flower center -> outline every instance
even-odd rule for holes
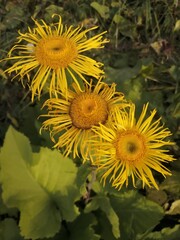
[[[100,123],[105,123],[108,117],[108,105],[106,101],[100,96],[94,93],[82,93],[75,97],[70,106],[70,111],[69,113],[72,120],[72,124],[76,127],[82,129],[90,129],[92,126],[97,125]]]
[[[117,136],[115,143],[116,152],[117,158],[123,161],[127,161],[131,163],[141,160],[144,156],[146,152],[145,141],[144,137],[142,135],[135,131],[131,130],[126,130],[128,131],[123,131],[118,133]]]
[[[67,38],[62,36],[53,36],[42,39],[38,42],[38,43],[35,50],[36,57],[39,63],[53,69],[61,68],[65,68],[77,57],[78,53],[77,48],[75,42],[70,39]]]

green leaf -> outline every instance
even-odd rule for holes
[[[147,187],[146,194],[147,199],[151,200],[152,201],[157,203],[162,206],[168,201],[168,197],[165,191],[153,189],[151,188],[148,189]]]
[[[19,214],[18,209],[14,208],[7,208],[7,207],[4,203],[2,199],[2,195],[1,186],[0,189],[0,215],[5,215],[3,214],[13,217],[18,217],[18,212]]]
[[[110,201],[112,205],[113,208],[118,216],[121,220],[120,230],[122,239],[134,239],[134,237],[138,234],[142,233],[152,228],[157,225],[163,216],[164,215],[163,210],[159,205],[153,202],[148,200],[144,197],[139,194],[135,191],[131,190],[124,193],[118,193],[120,194],[115,196],[115,195],[110,197]]]
[[[125,66],[127,67],[122,66],[122,67],[123,68],[119,67],[117,69],[110,67],[106,67],[106,72],[107,76],[109,79],[113,79],[113,81],[115,81],[118,86],[119,84],[119,86],[121,89],[123,84],[129,84],[128,85],[132,83],[128,82],[129,80],[133,78],[137,75],[139,71],[138,67],[130,68],[132,67]],[[125,90],[126,85],[124,88],[123,90]],[[127,92],[127,89],[126,90]]]
[[[28,139],[24,136],[16,131],[13,127],[10,126],[6,134],[6,139],[5,137],[4,145],[7,145],[2,149],[2,153],[5,150],[10,151],[6,154],[10,157],[16,156],[14,157],[16,158],[20,156],[22,160],[24,159],[28,165],[32,163],[32,155],[30,143]],[[7,149],[8,148],[10,149]]]
[[[74,183],[76,178],[77,173],[77,169],[75,165],[71,159],[63,157],[59,152],[55,150],[53,151],[47,148],[41,148],[40,153],[34,153],[34,160],[35,158],[34,164],[31,168],[31,171],[37,182],[50,194],[52,198],[56,203],[61,212],[62,218],[68,221],[72,221],[76,218],[78,214],[78,208],[74,205],[74,201],[78,199],[79,195],[79,191]]]
[[[173,195],[177,197],[179,197],[180,193],[180,187],[179,180],[180,182],[179,172],[177,171],[176,173],[176,171],[172,171],[172,176],[168,176],[160,185],[160,189],[163,190],[167,191],[168,194]],[[176,168],[177,168],[178,171],[178,169],[178,165]]]
[[[120,13],[116,13],[113,18],[113,20],[117,25],[118,23],[119,30],[123,35],[129,37],[133,39],[137,37],[136,25],[132,22],[120,15],[118,14]]]
[[[90,203],[86,205],[85,212],[88,213],[92,211],[97,210],[99,208],[103,211],[108,219],[112,226],[112,232],[115,237],[115,238],[119,238],[120,236],[119,223],[119,219],[116,213],[112,207],[108,197],[102,194],[98,194],[100,195],[94,197]]]
[[[136,76],[139,72],[139,66],[138,64],[134,67],[124,67],[116,69],[109,67],[106,68],[106,72],[108,80],[109,79],[113,79],[113,80],[117,85],[117,90],[120,91],[124,93],[126,97],[126,99],[133,101],[135,103],[142,100],[141,95],[142,97],[143,85],[142,78]]]
[[[23,114],[23,120],[21,120],[20,125],[20,129],[29,139],[32,145],[39,146],[42,141],[42,137],[39,133],[40,126],[39,129],[38,129],[36,125],[40,122],[37,121],[38,116],[41,114],[40,111],[40,104],[36,104],[36,106],[30,106],[24,109]]]
[[[10,127],[6,135],[0,158],[1,160],[2,179],[3,199],[5,203],[8,207],[16,207],[20,210],[21,214],[20,219],[20,226],[22,235],[28,238],[32,238],[34,239],[45,236],[51,236],[59,230],[61,217],[59,212],[47,192],[37,183],[32,174],[30,170],[30,163],[32,163],[32,154],[29,143],[27,138]]]
[[[6,3],[6,8],[8,11],[8,12],[5,16],[3,20],[3,24],[5,24],[6,28],[9,29],[13,29],[17,27],[23,20],[25,18],[24,11],[25,4],[21,4],[21,6],[16,3],[11,2],[13,1],[8,1],[7,5]],[[16,11],[13,10],[16,9]]]
[[[14,219],[9,218],[7,219],[6,219],[0,222],[0,239],[5,240],[19,240],[23,239],[20,235],[18,226],[17,225]]]
[[[93,228],[97,223],[97,221],[95,217],[92,213],[88,214],[86,214],[82,213],[81,215],[76,218],[76,220],[71,223],[66,223],[63,225],[62,226],[61,231],[54,237],[49,239],[56,240],[99,240],[100,238],[100,236],[96,234]],[[45,240],[47,239],[42,239]]]
[[[90,4],[91,6],[92,7],[99,13],[102,18],[107,19],[109,18],[109,7],[108,7],[104,5],[102,5],[97,2],[93,2]]]
[[[180,225],[176,225],[172,228],[164,228],[160,231],[152,232],[147,235],[146,236],[142,238],[141,236],[138,236],[137,240],[179,240],[180,232]]]
[[[74,222],[69,224],[68,226],[71,233],[71,238],[70,236],[69,240],[85,240],[83,239],[90,240],[99,240],[100,238],[100,236],[96,234],[94,234],[93,226],[96,225],[97,222],[95,218],[92,214],[81,214]]]
[[[74,178],[75,180],[77,170],[73,162],[69,159],[64,157],[57,151],[52,151],[48,149],[42,148],[40,152],[32,154],[30,145],[28,139],[23,135],[19,133],[11,127],[10,127],[7,132],[0,157],[2,174],[2,186],[3,194],[2,196],[5,203],[8,207],[15,207],[19,209],[21,214],[20,217],[20,224],[21,234],[27,238],[35,239],[52,236],[59,231],[62,219],[70,220],[74,220],[78,213],[77,209],[74,205],[74,202],[79,194],[78,190],[74,184]]]
[[[173,32],[179,32],[180,30],[180,20],[178,20],[176,22],[173,30],[175,31]]]
[[[175,200],[172,204],[169,210],[165,212],[167,213],[165,214],[176,215],[180,214],[180,198],[179,200]]]
[[[81,165],[78,169],[76,180],[77,187],[81,190],[80,191],[81,195],[85,195],[87,192],[87,185],[86,181],[88,177],[88,175],[92,172],[92,168],[90,164],[88,163],[90,162],[85,162],[85,163]]]
[[[97,211],[96,213],[96,217],[98,220],[98,224],[97,228],[99,231],[101,235],[101,238],[104,240],[115,240],[118,238],[115,238],[112,232],[112,227],[104,212],[100,211]]]

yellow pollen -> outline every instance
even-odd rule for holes
[[[132,164],[135,162],[140,161],[143,159],[146,153],[146,151],[145,140],[143,136],[137,132],[132,130],[128,130],[126,131],[122,131],[117,134],[117,137],[115,141],[116,154],[118,159],[125,162],[127,161]]]
[[[67,38],[62,36],[53,36],[42,39],[41,39],[38,43],[35,50],[35,54],[37,59],[40,64],[44,65],[53,69],[61,68],[65,68],[77,57],[78,53],[77,48],[75,42],[70,39]]]
[[[69,113],[72,120],[72,124],[76,127],[80,129],[90,129],[92,126],[97,125],[100,123],[105,123],[108,117],[108,105],[106,101],[99,95],[94,93],[82,93],[76,96],[70,106],[70,111]]]

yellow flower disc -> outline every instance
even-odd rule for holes
[[[115,144],[117,158],[120,159],[125,162],[128,161],[129,164],[133,164],[133,162],[135,162],[144,158],[146,151],[145,140],[142,135],[141,136],[138,132],[130,130],[130,131],[119,132],[116,139]]]
[[[68,67],[69,64],[77,57],[78,53],[76,45],[74,41],[65,37],[59,36],[53,36],[43,39],[41,39],[38,43],[35,50],[35,54],[37,59],[39,63],[45,66],[49,67],[53,69],[58,69],[59,67],[64,68]]]
[[[100,95],[93,93],[85,93],[85,92],[78,95],[74,99],[71,104],[69,113],[72,120],[72,124],[76,127],[82,129],[90,129],[92,126],[97,125],[100,123],[105,123],[108,117],[108,106],[107,101],[100,96]]]

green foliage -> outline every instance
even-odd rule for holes
[[[132,239],[148,230],[151,231],[158,223],[162,218],[164,214],[162,209],[159,205],[148,200],[133,190],[119,192],[115,190],[107,188],[103,188],[97,181],[92,182],[92,189],[96,194],[92,197],[91,201],[86,203],[85,211],[80,210],[74,203],[80,201],[81,196],[87,194],[85,188],[85,181],[90,173],[88,164],[83,165],[78,169],[71,160],[62,156],[58,151],[45,148],[40,148],[39,152],[32,152],[30,142],[24,135],[9,127],[4,141],[4,145],[0,154],[1,172],[2,194],[3,200],[8,208],[17,208],[20,212],[19,233],[18,227],[14,219],[4,220],[1,224],[1,233],[5,240],[10,239],[7,230],[12,228],[14,240],[22,234],[25,238],[37,239],[47,237],[52,237],[57,233],[53,240],[59,237],[62,239],[100,239],[101,233],[105,240],[109,237],[112,239]],[[9,210],[4,207],[1,211],[10,214],[16,218],[17,214]],[[66,222],[66,228],[62,224],[62,220]],[[100,230],[104,226],[107,225],[107,229]],[[89,175],[89,181],[94,180]],[[11,155],[8,154],[11,148]]]
[[[84,240],[82,239],[93,240],[100,240],[100,236],[99,235],[94,233],[94,231],[92,227],[97,223],[96,218],[92,215],[94,214],[82,214],[73,222],[68,224],[67,226],[70,233],[68,237],[68,235],[66,231],[62,231],[58,236],[58,239],[78,240]]]
[[[97,210],[101,210],[104,214],[100,213],[104,217],[100,221],[100,226],[108,226],[110,223],[112,226],[111,232],[112,230],[113,237],[108,233],[103,233],[106,240],[108,235],[110,239],[135,239],[136,236],[143,233],[148,230],[152,231],[151,230],[157,225],[164,215],[164,211],[158,204],[147,199],[136,192],[136,191],[132,190],[121,192],[108,190],[109,194],[107,196],[107,191],[102,186],[95,182],[93,188],[98,194],[97,196],[93,198],[91,202],[86,206],[85,212],[89,212]],[[105,217],[109,220],[109,224],[105,219]],[[99,217],[99,212],[97,214]],[[102,231],[105,232],[105,230]]]
[[[91,8],[92,7],[99,13],[102,18],[107,19],[109,18],[109,8],[107,6],[99,4],[98,2],[92,2],[91,4]]]
[[[0,239],[5,240],[20,240],[24,239],[20,236],[18,227],[14,219],[8,218],[6,219],[1,222],[0,223]]]
[[[11,81],[13,76],[8,76],[3,71],[13,63],[9,61],[0,61],[0,147],[0,190],[0,239],[5,240],[37,239],[64,240],[117,240],[179,240],[180,233],[179,218],[179,206],[180,188],[179,184],[180,160],[176,161],[169,165],[173,175],[162,180],[157,174],[156,178],[159,183],[160,191],[138,187],[132,190],[131,186],[118,191],[109,184],[102,186],[89,163],[81,164],[81,159],[72,160],[64,157],[59,151],[51,150],[53,145],[47,133],[39,134],[42,120],[37,118],[42,112],[41,107],[47,96],[44,91],[42,100],[32,104],[30,93],[27,87],[23,88],[18,81]],[[99,26],[95,33],[107,31],[106,36],[110,41],[105,48],[93,53],[93,58],[104,63],[105,77],[104,81],[110,84],[114,81],[117,85],[117,91],[123,92],[126,98],[136,103],[136,107],[139,113],[143,103],[149,102],[150,108],[157,108],[157,118],[161,116],[164,123],[172,132],[172,139],[176,144],[169,150],[177,159],[179,155],[179,136],[180,100],[179,85],[180,80],[179,35],[180,28],[179,11],[179,5],[177,0],[154,0],[120,1],[116,0],[106,1],[81,0],[75,1],[70,0],[62,1],[37,0],[33,1],[27,0],[0,0],[0,54],[2,58],[6,57],[11,47],[15,44],[18,31],[26,32],[28,26],[35,27],[31,17],[38,19],[42,18],[50,24],[52,20],[51,16],[55,13],[61,15],[65,24],[77,26],[82,24],[86,28]],[[168,216],[172,222],[165,223]]]
[[[73,184],[75,180],[77,169],[71,160],[64,158],[61,154],[56,151],[52,151],[43,147],[39,153],[32,153],[30,144],[27,138],[10,127],[6,135],[3,148],[0,155],[2,176],[3,200],[8,207],[13,207],[18,208],[21,214],[20,219],[20,224],[21,234],[27,238],[38,239],[36,238],[48,237],[52,236],[59,231],[62,219],[69,221],[73,220],[78,216],[78,211],[74,204],[75,201],[79,193],[78,189]],[[9,151],[11,151],[11,155],[9,155]]]
[[[175,199],[179,197],[180,193],[180,188],[179,181],[180,179],[179,172],[175,172],[175,171],[173,172],[171,177],[167,177],[162,183],[160,186],[161,189],[166,191],[169,194],[175,198]]]
[[[141,196],[136,192],[132,190],[127,192],[123,194],[119,194],[118,196],[113,196],[109,199],[111,199],[111,203],[112,205],[119,217],[121,222],[121,227],[120,225],[122,239],[134,239],[137,235],[142,233],[149,229],[151,230],[157,225],[164,215],[163,210],[159,205],[146,199],[146,198]]]
[[[180,226],[178,225],[176,225],[172,228],[165,228],[160,231],[161,232],[156,232],[150,233],[143,237],[137,238],[137,240],[178,240],[180,235]]]
[[[99,209],[105,213],[105,214],[112,226],[112,232],[114,236],[116,239],[120,237],[119,223],[119,219],[116,213],[112,207],[111,206],[109,198],[103,195],[99,194],[98,196],[94,197],[92,201],[88,204],[85,210],[85,212],[90,213],[88,212],[94,211],[98,209]]]

